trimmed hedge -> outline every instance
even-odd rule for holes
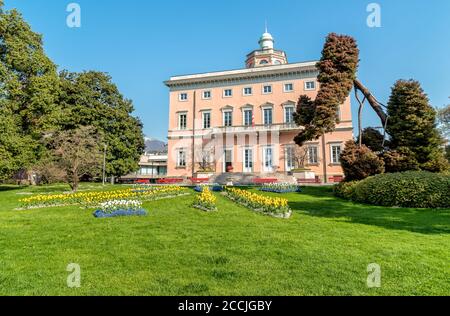
[[[401,173],[391,173],[374,176],[358,182],[345,182],[340,184],[335,187],[335,195],[347,199],[362,203],[383,206],[391,206],[419,208],[450,208],[450,176],[445,174],[439,174],[422,171],[410,171]]]

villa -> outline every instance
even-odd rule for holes
[[[335,179],[343,176],[339,158],[345,142],[353,138],[353,131],[350,98],[340,105],[338,113],[340,121],[336,130],[315,141],[308,143],[304,150],[306,154],[305,163],[300,166],[297,159],[299,147],[293,141],[301,128],[294,123],[294,115],[298,98],[303,94],[315,99],[318,88],[316,61],[296,63],[289,63],[285,52],[274,48],[274,38],[266,31],[259,41],[260,48],[247,55],[244,69],[178,76],[172,77],[165,83],[170,91],[170,101],[168,143],[168,164],[167,171],[169,177],[195,177],[200,172],[209,172],[216,177],[224,174],[280,177],[290,174],[295,168],[304,167],[310,169],[315,179],[321,182],[331,182]]]

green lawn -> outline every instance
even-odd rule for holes
[[[150,216],[107,219],[94,219],[91,210],[69,207],[17,211],[18,200],[30,193],[59,192],[67,188],[59,186],[40,188],[24,188],[0,186],[0,295],[334,295],[450,295],[450,210],[426,210],[374,207],[350,203],[333,197],[330,188],[305,188],[304,192],[285,195],[295,213],[290,220],[275,219],[251,212],[218,195],[219,213],[205,213],[191,207],[194,195],[145,203]],[[382,269],[382,288],[369,289],[366,284],[367,266],[371,263],[378,263]],[[69,273],[65,269],[69,263],[78,263],[81,267],[81,288],[73,289],[67,287],[66,280]],[[83,184],[82,190],[96,187]]]

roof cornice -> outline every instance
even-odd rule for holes
[[[240,69],[236,70],[213,72],[189,75],[177,76],[171,77],[170,80],[163,82],[169,87],[173,87],[187,85],[220,82],[267,77],[279,76],[283,75],[310,72],[316,72],[317,70],[316,65],[318,61],[312,61],[310,62],[295,63],[280,65],[274,65],[262,67]]]

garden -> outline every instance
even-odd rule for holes
[[[180,193],[156,191],[150,195],[148,187],[99,186],[94,184],[82,184],[77,197],[65,192],[68,186],[57,185],[34,187],[0,186],[0,197],[2,204],[0,211],[0,295],[357,295],[446,295],[450,290],[447,261],[450,250],[450,209],[431,210],[427,209],[365,205],[335,197],[332,187],[302,187],[302,192],[278,193],[261,191],[257,188],[226,188],[223,192],[205,191],[204,197],[190,188],[178,188]],[[284,199],[292,213],[289,219],[275,218],[256,211],[260,202],[277,201],[271,207],[286,207]],[[382,287],[370,289],[367,284],[367,266],[372,263],[380,264],[382,271]],[[69,274],[66,270],[69,263],[80,264],[82,280],[80,288],[68,288],[66,281]],[[120,209],[145,210],[146,216],[122,216],[97,219],[92,215],[101,208],[109,215]],[[217,208],[215,212],[206,212],[193,206],[199,203]],[[71,198],[49,201],[51,196],[67,196]],[[136,201],[134,205],[121,204],[122,201]],[[97,197],[86,205],[85,198]],[[23,200],[31,203],[32,207],[26,208]],[[36,203],[37,196],[47,205]]]

